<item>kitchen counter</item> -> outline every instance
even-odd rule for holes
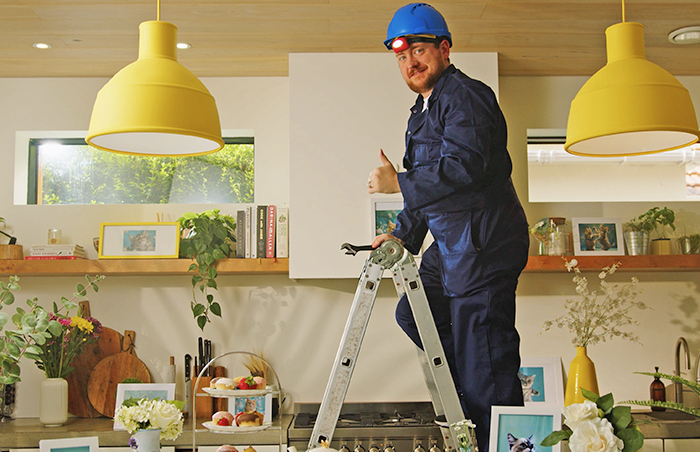
[[[24,418],[0,423],[0,450],[6,450],[10,448],[38,448],[39,440],[89,436],[98,436],[100,447],[127,447],[130,434],[125,431],[113,431],[113,420],[105,417],[97,418],[83,418],[71,417],[64,426],[47,428],[42,425],[37,418]],[[253,445],[275,445],[280,443],[280,421],[278,417],[270,428],[255,432],[237,433],[232,435],[213,433],[203,428],[196,430],[196,445],[248,444]],[[192,419],[185,419],[185,428],[181,436],[173,441],[162,441],[162,446],[174,446],[180,449],[191,449],[192,443]],[[294,415],[288,414],[282,416],[282,443],[287,444],[287,429]]]
[[[646,439],[660,438],[661,439],[681,439],[700,438],[700,418],[683,413],[671,410],[667,410],[663,412],[655,412],[651,411],[637,412],[633,411],[632,416],[639,424],[640,430]]]

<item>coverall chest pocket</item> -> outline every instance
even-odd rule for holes
[[[411,140],[413,166],[424,166],[435,162],[440,156],[441,141],[437,141]]]

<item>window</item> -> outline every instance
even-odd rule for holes
[[[221,151],[207,155],[191,157],[143,157],[102,151],[90,146],[82,138],[29,138],[29,151],[26,204],[165,204],[188,203],[254,203],[254,141],[252,137],[237,138],[224,138],[225,146]]]

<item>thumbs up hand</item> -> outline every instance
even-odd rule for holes
[[[370,173],[368,181],[368,191],[370,194],[377,193],[389,194],[394,193],[399,193],[401,190],[398,181],[397,172],[391,162],[380,148],[380,155],[379,155],[382,165],[376,168]]]

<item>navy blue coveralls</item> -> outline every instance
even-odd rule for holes
[[[517,374],[520,365],[519,336],[515,328],[515,292],[518,278],[527,261],[529,240],[526,217],[510,179],[512,164],[507,148],[507,132],[505,120],[492,90],[482,82],[473,80],[451,65],[442,74],[428,100],[428,110],[423,109],[423,98],[420,94],[411,112],[406,135],[406,151],[403,162],[407,171],[397,174],[404,200],[404,208],[399,215],[394,236],[402,240],[409,251],[417,253],[429,229],[435,241],[423,254],[420,267],[421,277],[465,412],[476,425],[477,440],[481,451],[488,452],[491,405],[523,405],[522,389]],[[396,317],[400,326],[417,345],[422,346],[407,299],[403,296],[397,307]]]

